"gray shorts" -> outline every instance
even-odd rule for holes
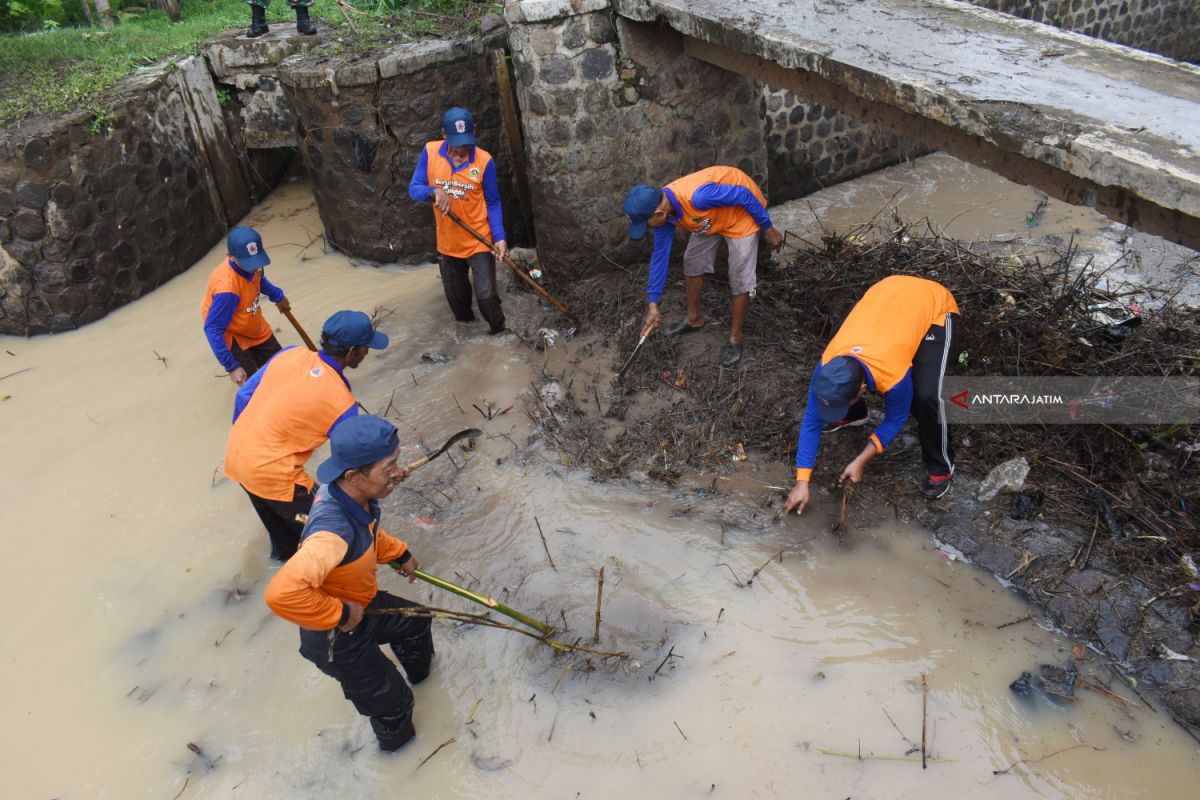
[[[713,273],[719,241],[724,238],[728,247],[729,280],[731,295],[739,295],[751,293],[756,288],[756,268],[758,249],[758,233],[739,238],[733,238],[693,233],[690,237],[684,256],[683,269],[685,277],[693,277]]]

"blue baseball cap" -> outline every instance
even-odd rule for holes
[[[662,190],[647,184],[637,184],[629,191],[623,205],[623,211],[630,220],[629,237],[634,240],[641,239],[645,234],[648,220],[655,212],[661,200]]]
[[[238,226],[232,229],[229,233],[227,239],[227,252],[237,261],[239,266],[252,271],[260,269],[269,264],[270,260],[263,246],[260,234],[254,228]]]
[[[368,466],[390,456],[399,449],[398,429],[383,418],[367,415],[358,415],[341,421],[330,431],[331,456],[319,465],[316,471],[317,480],[326,485],[337,480],[348,470]]]
[[[851,402],[858,393],[863,381],[862,366],[854,359],[839,355],[820,367],[813,379],[812,390],[818,402],[819,416],[826,422],[837,422],[844,418]]]
[[[325,323],[322,330],[323,339],[333,346],[344,347],[366,346],[373,349],[385,349],[389,342],[388,336],[375,330],[368,315],[360,311],[341,310],[332,315]]]
[[[446,136],[446,140],[449,146],[475,145],[476,141],[472,114],[466,109],[459,107],[453,107],[444,114],[443,121],[443,130]]]

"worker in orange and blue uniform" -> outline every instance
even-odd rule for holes
[[[377,417],[362,415],[340,424],[331,435],[331,457],[317,468],[317,477],[323,482],[305,526],[299,550],[270,581],[265,591],[266,604],[278,615],[300,626],[300,653],[324,673],[339,681],[345,696],[361,715],[368,717],[382,750],[394,751],[413,738],[414,695],[394,664],[380,650],[387,643],[413,686],[428,677],[434,651],[429,618],[386,613],[391,609],[412,607],[418,604],[378,589],[377,565],[390,564],[412,582],[419,564],[405,543],[381,530],[380,503],[408,474],[397,462],[399,444],[395,426]]]
[[[358,368],[370,349],[384,349],[388,344],[388,336],[375,330],[365,312],[339,310],[323,326],[320,351],[314,352],[296,346],[284,349],[238,391],[224,465],[225,475],[241,484],[269,535],[272,558],[285,561],[296,551],[305,516],[313,503],[314,481],[305,470],[306,461],[340,423],[357,414],[357,404],[343,370]]]
[[[201,309],[204,333],[214,354],[233,382],[239,386],[282,348],[261,313],[260,295],[265,294],[281,312],[290,311],[291,306],[282,289],[268,281],[262,269],[270,263],[258,231],[248,227],[234,227],[227,236],[227,258],[210,275]]]
[[[504,331],[505,320],[496,283],[496,258],[504,259],[508,252],[495,164],[491,155],[476,144],[473,116],[466,109],[455,107],[445,113],[443,120],[443,140],[427,142],[420,155],[409,185],[410,198],[420,203],[432,199],[435,211],[436,239],[441,279],[448,303],[456,319],[464,323],[475,319],[471,306],[472,285],[467,273],[473,278],[475,302],[494,335]],[[451,210],[468,225],[493,243],[491,248],[478,241],[446,214]]]
[[[940,498],[949,488],[954,468],[954,455],[942,392],[943,377],[957,347],[959,310],[952,293],[937,282],[913,276],[892,275],[874,284],[852,309],[822,355],[812,375],[805,413],[800,428],[796,458],[796,483],[787,500],[784,512],[802,512],[809,500],[809,483],[822,432],[867,424],[868,412],[863,397],[868,389],[884,396],[884,419],[870,436],[866,448],[842,471],[839,481],[861,482],[866,464],[890,445],[911,415],[916,417],[923,460],[927,473],[921,492],[928,499]]]
[[[666,281],[670,254],[676,228],[692,232],[684,256],[683,267],[687,300],[687,317],[663,332],[672,336],[701,330],[705,323],[700,304],[704,275],[714,271],[717,247],[721,238],[727,243],[731,300],[731,327],[729,339],[721,351],[721,365],[734,366],[742,359],[743,324],[750,297],[756,286],[758,231],[763,231],[768,246],[777,250],[783,243],[783,236],[773,227],[762,191],[747,174],[733,166],[713,166],[677,179],[660,189],[646,184],[633,186],[622,207],[630,222],[629,235],[631,239],[642,239],[648,226],[655,230],[647,290],[648,305],[642,331],[643,337],[653,331],[662,321],[658,306]]]

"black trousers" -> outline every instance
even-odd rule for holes
[[[330,643],[330,631],[300,630],[300,653],[324,673],[339,681],[345,697],[364,716],[368,717],[382,750],[396,750],[415,735],[412,721],[414,698],[411,690],[393,663],[382,652],[381,645],[388,644],[413,685],[418,684],[428,676],[434,651],[430,619],[407,617],[399,614],[375,616],[367,613],[360,624],[348,633],[337,631]],[[380,590],[367,607],[367,611],[418,605],[410,601]]]
[[[446,297],[453,314],[459,321],[468,322],[475,319],[472,309],[472,278],[474,285],[474,296],[480,313],[489,324],[492,333],[498,333],[504,329],[505,321],[496,284],[496,267],[494,257],[489,251],[473,255],[468,260],[439,254],[440,273]]]
[[[252,505],[267,531],[271,544],[271,558],[281,561],[287,561],[297,550],[305,522],[297,519],[298,514],[306,518],[311,509],[317,487],[315,483],[311,491],[302,485],[295,485],[293,498],[288,502],[259,497],[243,487],[250,499]]]
[[[929,474],[945,475],[953,472],[954,454],[949,427],[946,420],[945,402],[942,396],[943,379],[947,369],[953,362],[957,354],[959,316],[947,313],[943,326],[934,325],[929,328],[915,354],[912,367],[913,395],[911,413],[916,417],[923,461]]]
[[[231,353],[245,371],[248,377],[252,375],[272,357],[282,349],[280,344],[272,334],[268,339],[247,349],[243,349],[234,341],[231,348]]]

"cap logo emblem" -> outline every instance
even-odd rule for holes
[[[466,130],[466,125],[465,121],[460,119],[460,120],[455,121],[454,125],[456,133],[464,133]]]
[[[246,250],[249,255],[253,256],[258,254],[259,250],[258,246],[255,242],[251,241],[246,244]]]

